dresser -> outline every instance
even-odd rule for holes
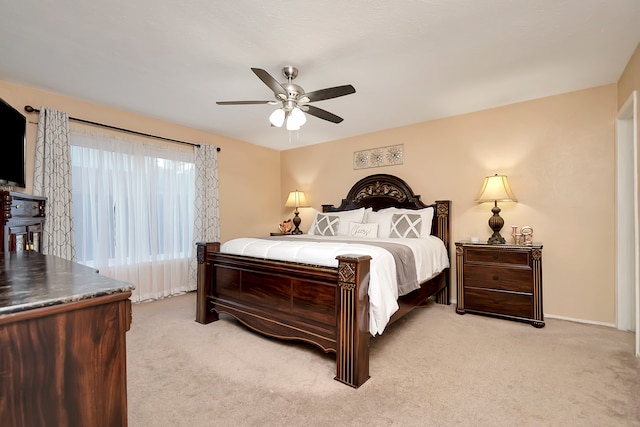
[[[126,334],[131,324],[131,305],[130,298],[133,285],[108,278],[97,273],[94,269],[50,255],[44,255],[35,251],[6,252],[0,259],[0,397],[0,426],[62,426],[123,427],[127,425]]]
[[[542,244],[524,245],[512,245],[508,244],[494,245],[465,242],[456,242],[457,309],[458,314],[472,313],[481,314],[512,320],[527,322],[538,328],[544,327],[542,292]]]
[[[0,214],[1,228],[0,232],[3,243],[0,246],[0,253],[13,252],[17,252],[29,250],[40,252],[42,247],[42,235],[45,219],[45,210],[46,198],[16,192],[0,191]]]

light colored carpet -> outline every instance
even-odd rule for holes
[[[455,305],[444,306],[433,303],[408,315],[371,342],[370,380],[356,390],[335,381],[334,355],[328,355],[311,346],[270,339],[250,331],[228,316],[208,325],[195,323],[195,293],[162,300],[133,305],[133,326],[127,334],[129,426],[133,426],[388,426],[640,426],[640,361],[633,357],[633,335],[610,328],[548,319],[545,328],[536,329],[526,324],[468,314],[463,316],[455,314]]]

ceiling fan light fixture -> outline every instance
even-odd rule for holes
[[[292,118],[290,116],[286,121],[286,129],[289,131],[295,131],[300,129],[300,125],[294,120],[290,119]]]
[[[276,109],[273,113],[272,112],[269,118],[271,124],[276,127],[280,127],[284,124],[285,118],[285,114],[284,109],[280,108]]]
[[[295,126],[300,127],[306,123],[306,117],[304,113],[300,108],[296,107],[294,107],[288,117],[287,122],[289,122],[293,121],[294,125]]]

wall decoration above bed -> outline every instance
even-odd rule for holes
[[[354,152],[353,161],[353,165],[354,169],[361,169],[403,164],[404,153],[403,152],[403,144],[395,145],[364,150]]]

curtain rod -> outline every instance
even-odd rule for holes
[[[189,145],[197,147],[200,147],[200,144],[192,143],[168,138],[136,131],[113,126],[100,123],[77,118],[69,117],[69,120],[71,120],[82,123],[106,128],[110,129],[129,133],[141,136],[153,138],[171,142]],[[36,109],[29,105],[28,105],[23,108],[29,113],[39,113],[41,110]],[[221,151],[221,147],[216,147],[216,149],[219,153]]]

